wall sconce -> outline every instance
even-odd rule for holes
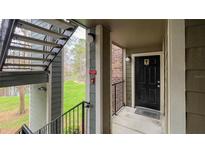
[[[125,59],[126,62],[131,62],[131,57],[129,56],[128,55]]]
[[[39,87],[38,89],[39,91],[43,91],[46,92],[47,90],[47,88],[45,87]]]
[[[91,33],[88,33],[88,35],[87,39],[89,43],[91,43],[95,41],[95,34]]]

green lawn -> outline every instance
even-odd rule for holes
[[[64,84],[64,112],[68,110],[72,107],[84,100],[85,100],[85,84],[83,83],[77,83],[73,81],[66,81]]]
[[[9,97],[0,97],[0,133],[7,133],[5,132],[11,133],[13,132],[18,128],[24,123],[28,124],[29,119],[28,117],[29,97],[27,96],[25,97],[26,101],[26,108],[27,112],[23,115],[19,115],[18,113],[19,105],[19,97],[17,96],[13,96]],[[82,101],[85,100],[85,84],[83,83],[79,83],[72,81],[65,81],[64,86],[64,112],[68,110]],[[8,117],[10,118],[5,118]]]
[[[19,97],[17,96],[10,96],[8,97],[0,97],[0,112],[10,111],[13,110],[18,109],[19,105]],[[27,109],[29,105],[29,103],[28,105],[29,99],[29,97],[27,96],[25,96],[26,106]]]

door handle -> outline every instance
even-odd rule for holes
[[[158,88],[160,88],[160,85],[157,85]]]

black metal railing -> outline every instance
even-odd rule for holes
[[[66,112],[60,116],[50,122],[40,129],[35,132],[35,134],[85,134],[86,122],[86,112],[85,114],[86,110],[85,109],[89,107],[89,103],[84,101],[83,101]]]
[[[113,83],[112,86],[112,115],[116,115],[119,110],[125,105],[124,102],[124,81],[118,81],[120,82]]]
[[[17,131],[17,134],[33,134],[33,132],[29,129],[27,125],[23,124],[21,128]]]

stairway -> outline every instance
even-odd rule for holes
[[[30,20],[8,19],[10,20],[3,20],[2,22],[0,34],[0,71],[7,71],[12,72],[21,71],[19,72],[26,71],[48,71],[49,66],[60,52],[66,43],[70,38],[77,28],[79,26],[71,20],[49,19],[44,19],[38,20],[34,19]]]

